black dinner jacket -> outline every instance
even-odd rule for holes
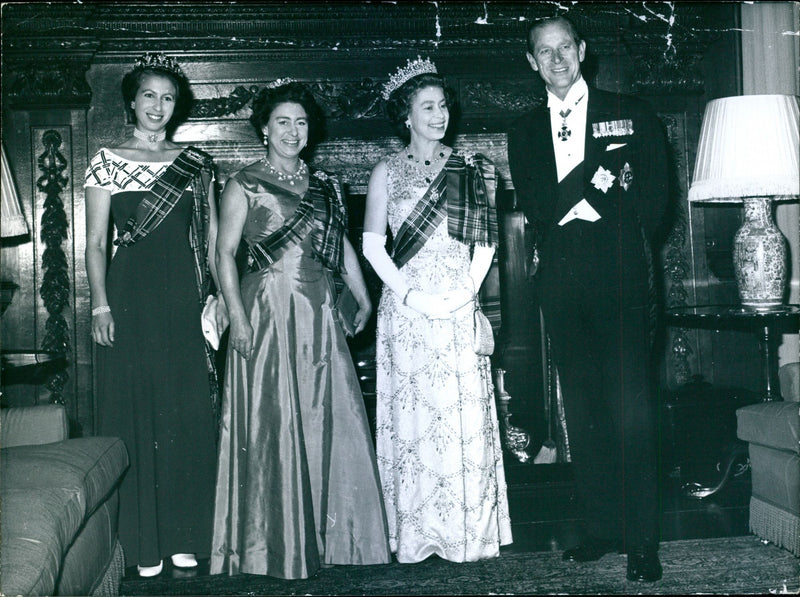
[[[583,197],[575,197],[575,203],[584,197],[601,216],[603,226],[619,226],[624,235],[643,228],[647,240],[651,242],[664,215],[668,198],[668,171],[665,136],[660,122],[646,103],[631,96],[615,94],[590,87],[588,99],[583,178]],[[557,174],[550,122],[550,113],[545,103],[516,119],[508,133],[508,154],[510,170],[519,206],[544,240],[564,214],[555,211],[558,194]],[[594,125],[612,121],[630,121],[633,132],[594,137]],[[590,181],[601,166],[616,176],[611,187],[604,193]],[[620,175],[626,163],[630,167],[630,183],[626,191],[621,185]],[[606,150],[612,144],[626,144],[618,149]]]

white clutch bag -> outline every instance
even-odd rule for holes
[[[208,295],[205,305],[201,314],[201,320],[202,332],[206,339],[214,350],[218,350],[221,335],[225,330],[218,330],[216,322],[216,314],[219,301],[215,295]]]

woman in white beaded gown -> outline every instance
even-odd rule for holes
[[[449,94],[433,63],[419,58],[396,71],[384,88],[387,114],[408,146],[399,152],[384,158],[375,166],[369,182],[363,239],[363,253],[384,283],[377,316],[376,369],[377,405],[376,450],[389,527],[390,547],[400,563],[419,562],[434,554],[451,561],[463,562],[498,556],[500,546],[512,543],[505,480],[489,357],[476,355],[473,345],[473,301],[490,267],[497,242],[497,223],[494,201],[495,178],[493,164],[479,154],[466,160],[441,142],[449,122]],[[394,239],[391,258],[386,249],[387,223]]]

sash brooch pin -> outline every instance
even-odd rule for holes
[[[632,169],[629,163],[626,162],[623,167],[619,174],[620,185],[626,192],[631,185],[633,178]]]

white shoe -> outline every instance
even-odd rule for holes
[[[152,577],[156,576],[162,572],[163,566],[163,559],[158,565],[154,566],[141,566],[137,565],[138,573],[140,577]]]
[[[198,566],[198,563],[196,559],[195,554],[187,553],[181,553],[177,554],[173,554],[171,557],[172,565],[178,568],[193,568]]]

